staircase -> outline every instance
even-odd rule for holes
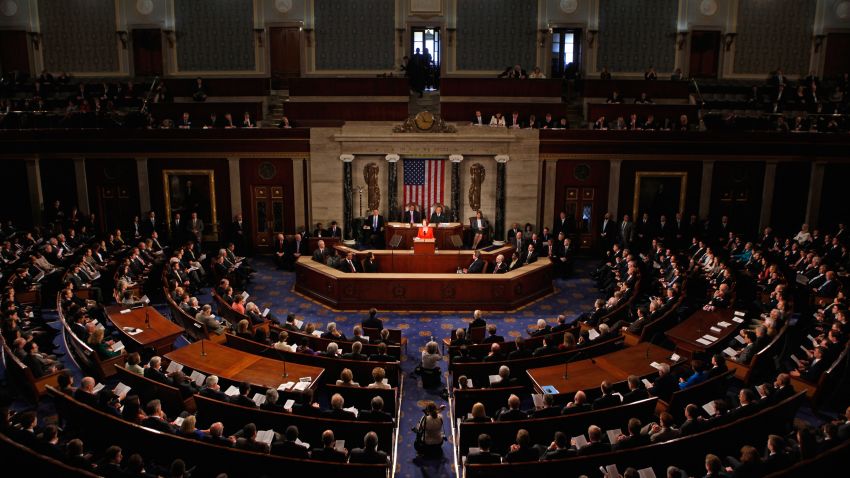
[[[566,115],[571,129],[579,129],[584,128],[586,122],[583,114],[582,105],[580,101],[574,101],[568,105],[566,111]]]
[[[409,102],[408,111],[410,115],[415,115],[423,111],[428,111],[437,116],[440,112],[440,96],[439,91],[433,90],[435,91],[425,91],[420,99],[419,94],[411,92]]]

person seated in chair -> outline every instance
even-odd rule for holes
[[[471,221],[471,227],[473,234],[472,250],[476,250],[479,244],[487,233],[489,229],[489,224],[487,220],[483,218],[482,212],[478,209],[475,216]]]
[[[433,213],[431,214],[429,222],[433,224],[437,224],[449,222],[449,218],[447,214],[445,214],[442,206],[436,206]]]

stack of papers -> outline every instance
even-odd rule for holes
[[[127,308],[129,309],[123,309],[118,312],[121,314],[127,314],[131,312],[131,309]]]
[[[531,394],[534,406],[538,408],[543,408],[544,406],[543,395],[541,394]]]
[[[678,354],[674,353],[670,356],[670,360],[673,362],[678,362],[681,358]]]
[[[702,408],[707,412],[709,416],[714,416],[715,412],[716,412],[716,408],[714,404],[714,401],[707,402],[709,403],[704,404]]]
[[[182,424],[186,418],[178,416],[173,420],[173,424],[179,427],[183,425]]]
[[[249,297],[249,293],[247,291],[243,291],[241,295],[243,299],[247,301],[247,300]]]
[[[702,337],[697,339],[696,338],[696,342],[701,344],[707,346],[711,344],[711,342]]]
[[[726,347],[722,352],[730,357],[734,357],[737,356],[738,352],[730,347]]]
[[[638,474],[639,478],[656,478],[653,468],[650,467],[638,470]]]
[[[710,327],[711,332],[720,333],[722,332],[722,329],[718,327],[714,326]]]
[[[490,375],[488,376],[490,385],[500,382],[501,378],[499,375]]]
[[[661,364],[658,363],[653,361],[653,362],[650,363],[650,366],[658,370],[662,369],[661,368]]]
[[[93,389],[93,393],[96,394],[100,392],[105,386],[105,385],[101,383],[97,383]]]
[[[738,335],[736,337],[735,335],[735,340],[741,344],[743,344],[742,345],[746,343],[745,339],[742,336]]]
[[[345,440],[336,440],[335,443],[335,449],[338,451],[342,452],[345,448]]]
[[[721,321],[716,324],[719,326],[725,328],[731,326],[731,324],[725,321]]]
[[[294,324],[299,330],[302,329],[303,323],[304,322],[297,319],[295,319],[294,322]]]
[[[294,391],[303,391],[307,389],[310,386],[311,382],[300,382],[300,381],[294,385],[293,390]]]
[[[274,430],[264,430],[262,431],[258,431],[256,437],[256,441],[263,443],[270,446],[274,438],[275,433]]]
[[[714,342],[718,340],[718,337],[710,335],[711,334],[706,334],[701,338],[703,338],[711,342]]]
[[[736,316],[732,318],[732,321],[739,324],[744,322],[744,320],[742,317]]]
[[[283,383],[276,389],[279,391],[285,391],[292,387],[294,384],[295,386],[295,382],[290,381],[290,382]]]

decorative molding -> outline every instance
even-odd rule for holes
[[[385,160],[390,163],[395,163],[399,161],[400,160],[400,156],[399,155],[394,153],[390,153],[385,156]]]
[[[344,162],[345,163],[349,163],[353,161],[355,157],[353,154],[341,154],[339,157],[340,161]]]
[[[508,162],[510,160],[510,156],[505,154],[501,154],[499,155],[495,155],[494,158],[495,161],[500,164],[504,164]]]
[[[288,13],[292,9],[293,5],[293,0],[275,0],[274,4],[277,11],[283,14]]]
[[[578,0],[560,0],[559,6],[560,10],[566,14],[571,14],[575,12],[578,8]]]
[[[461,163],[464,159],[463,155],[459,154],[453,154],[448,156],[450,157],[448,158],[451,163]]]
[[[136,11],[140,14],[146,16],[150,15],[153,11],[155,7],[153,0],[137,0],[135,6]]]

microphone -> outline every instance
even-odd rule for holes
[[[201,355],[202,357],[207,356],[206,352],[205,351],[205,347],[204,343],[205,341],[203,338],[200,340],[201,344]],[[203,331],[203,327],[202,324],[198,323],[193,323],[193,326],[202,331]]]

